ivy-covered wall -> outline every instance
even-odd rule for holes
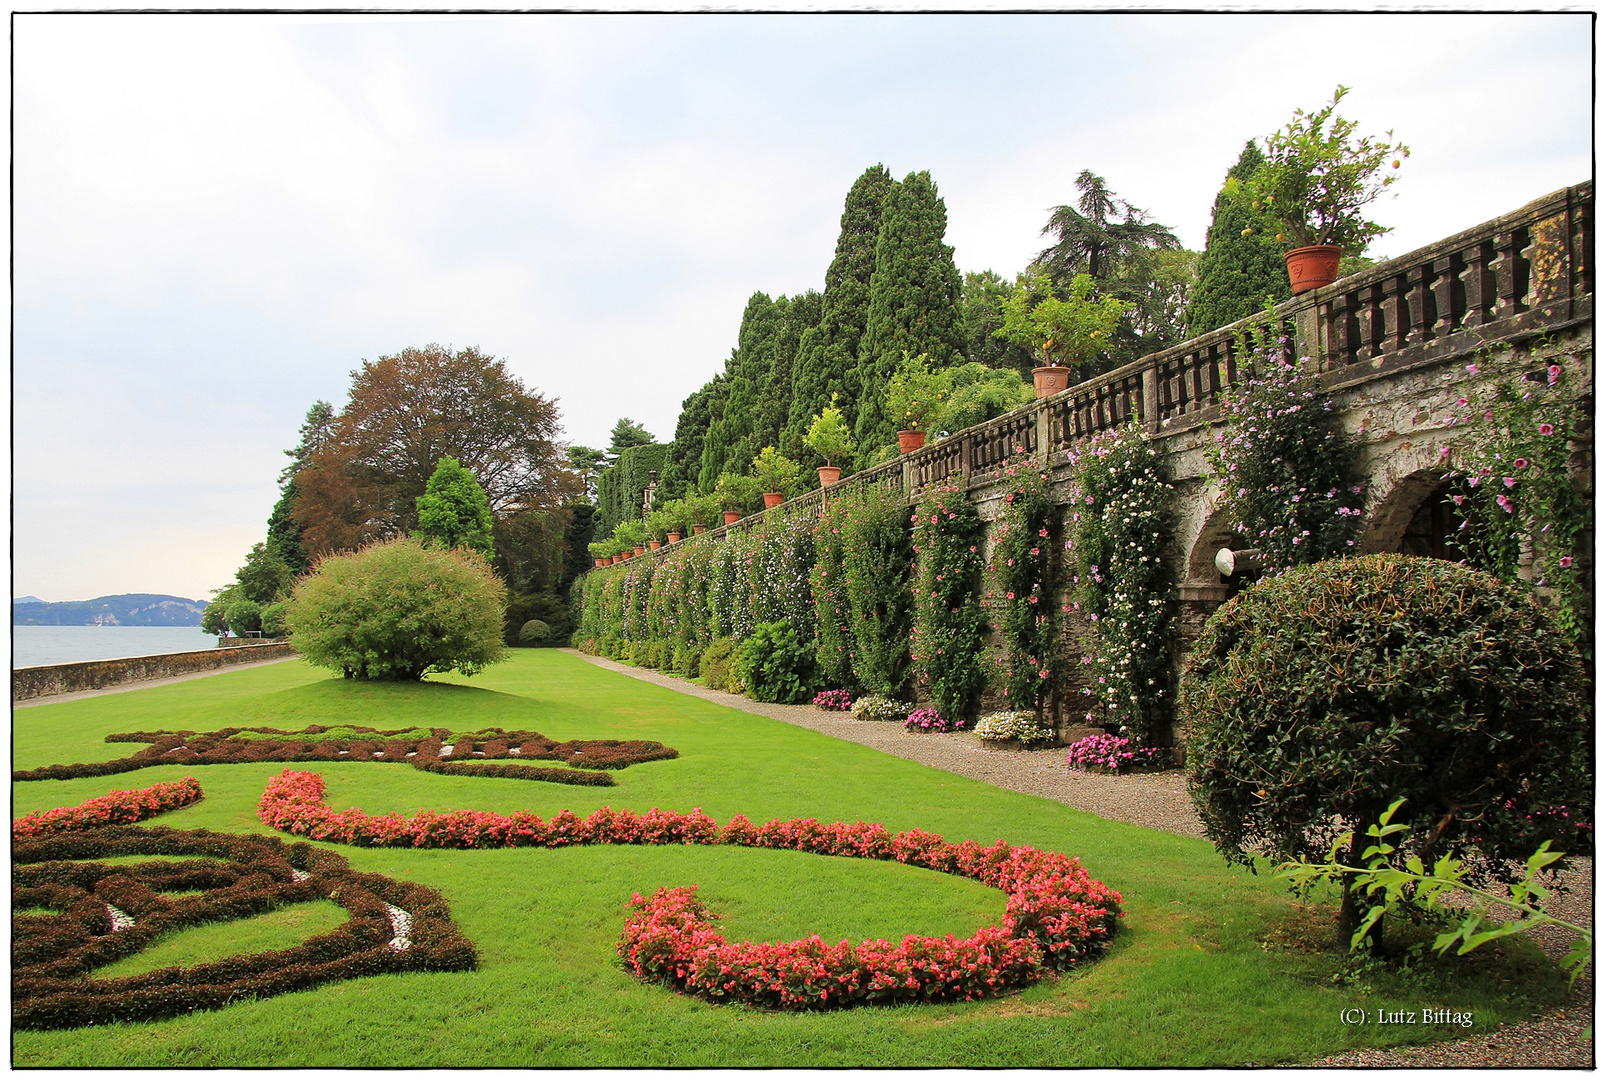
[[[664,444],[648,444],[628,448],[621,453],[616,463],[600,476],[598,482],[598,505],[594,536],[609,536],[621,521],[642,519],[642,496],[651,481],[650,472],[657,470],[662,481],[665,466],[674,448],[674,443]]]

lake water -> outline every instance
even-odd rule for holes
[[[216,648],[218,638],[195,627],[86,626],[49,626],[15,625],[11,627],[13,668],[84,661],[113,659]]]

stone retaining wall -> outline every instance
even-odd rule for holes
[[[288,641],[257,644],[137,657],[26,667],[12,670],[12,701],[19,701],[108,687],[125,683],[167,678],[242,664],[289,658],[296,655]]]

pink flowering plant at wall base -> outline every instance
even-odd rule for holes
[[[828,711],[849,711],[852,706],[852,695],[846,690],[836,689],[822,691],[815,695],[812,703],[818,708]]]
[[[919,708],[910,712],[903,725],[905,730],[918,733],[947,733],[965,730],[966,726],[965,721],[946,718],[934,708]]]
[[[1100,768],[1117,773],[1129,772],[1134,769],[1159,766],[1167,763],[1169,752],[1161,748],[1140,746],[1129,739],[1107,734],[1086,736],[1068,746],[1067,763],[1073,768],[1084,770]]]
[[[995,659],[992,675],[1010,710],[1041,709],[1049,702],[1055,687],[1053,666],[1057,657],[1057,617],[1051,588],[1053,507],[1048,496],[1048,475],[1024,447],[1016,446],[1017,455],[1002,462],[999,474],[1004,486],[1004,509],[994,528],[994,542],[986,573],[986,597],[996,629],[1004,642],[1004,655]]]
[[[983,660],[986,625],[978,594],[983,567],[981,549],[985,541],[985,525],[963,490],[956,486],[942,486],[926,490],[912,512],[914,556],[914,625],[911,640],[911,657],[918,685],[935,705],[933,710],[917,710],[905,726],[922,730],[960,730],[973,715],[986,679]],[[915,715],[923,712],[948,718],[943,727],[914,724]]]
[[[1071,610],[1080,610],[1089,622],[1081,661],[1088,673],[1086,721],[1113,727],[1144,746],[1152,743],[1171,713],[1173,676],[1170,653],[1174,615],[1174,559],[1168,557],[1174,544],[1174,490],[1164,476],[1164,461],[1147,434],[1135,424],[1086,439],[1067,451],[1073,468],[1066,553],[1073,584]]]
[[[1447,478],[1457,482],[1450,497],[1459,521],[1458,530],[1447,539],[1465,554],[1467,565],[1487,571],[1506,581],[1517,581],[1525,548],[1533,553],[1537,583],[1550,591],[1559,627],[1589,655],[1592,583],[1584,540],[1592,530],[1592,502],[1573,482],[1572,459],[1576,448],[1587,448],[1590,416],[1562,363],[1526,366],[1507,350],[1487,352],[1466,367],[1471,375],[1494,372],[1500,377],[1492,391],[1460,399],[1446,425],[1462,433],[1453,450],[1446,452]]]
[[[1332,402],[1321,390],[1318,363],[1308,357],[1291,358],[1289,336],[1275,318],[1268,329],[1258,325],[1239,341],[1239,368],[1250,376],[1223,395],[1224,424],[1206,447],[1207,457],[1224,492],[1219,503],[1244,546],[1261,550],[1267,575],[1295,566],[1353,553],[1361,521],[1364,488],[1357,484],[1357,448],[1332,415]]]

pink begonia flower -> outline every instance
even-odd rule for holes
[[[1553,434],[1555,429],[1553,425],[1549,423],[1541,423],[1539,426],[1539,433],[1543,436],[1547,436]]]
[[[1526,468],[1529,464],[1528,459],[1518,457],[1514,463],[1514,468],[1521,469]]]
[[[1563,556],[1560,560],[1560,567],[1564,569],[1572,568],[1573,563],[1573,558],[1570,556]]]
[[[1516,477],[1506,476],[1502,478],[1503,482],[1507,488],[1513,488],[1516,482]]]

